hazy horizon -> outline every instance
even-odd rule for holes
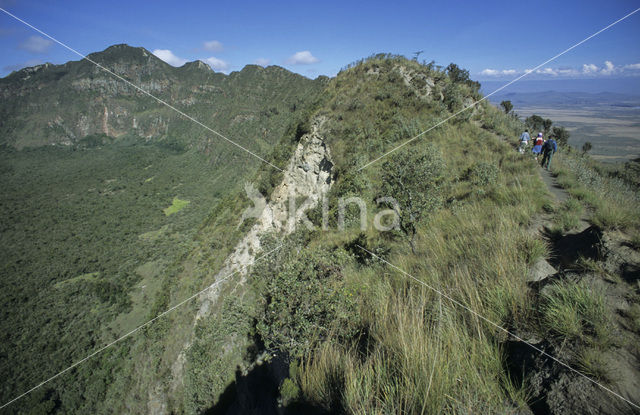
[[[560,92],[573,92],[596,93],[607,92],[631,95],[640,95],[640,77],[628,77],[624,78],[598,79],[569,79],[547,80],[528,80],[524,79],[520,80],[500,91],[495,95],[500,95],[506,93],[523,93],[553,91]],[[481,81],[481,90],[484,95],[488,94],[508,83],[508,80],[497,81]]]

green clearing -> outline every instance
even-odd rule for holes
[[[162,210],[166,216],[169,216],[176,213],[180,211],[190,204],[190,201],[186,200],[182,200],[177,197],[173,197],[172,205]]]
[[[82,282],[93,282],[99,280],[100,272],[93,272],[85,274],[59,282],[54,285],[55,288],[65,288],[65,286],[75,283]]]

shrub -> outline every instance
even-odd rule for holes
[[[462,109],[464,104],[464,99],[462,87],[461,85],[454,83],[450,83],[445,86],[444,92],[444,102],[449,110],[452,112],[456,112]]]
[[[499,169],[495,164],[482,161],[481,162],[477,162],[469,169],[468,176],[471,182],[477,186],[483,187],[494,184],[498,177]]]
[[[440,206],[442,202],[442,187],[444,179],[445,164],[441,154],[434,146],[429,145],[423,151],[407,150],[398,152],[383,164],[383,194],[394,197],[398,201],[401,211],[397,212],[400,218],[400,228],[409,239],[412,251],[415,251],[414,240],[418,224]]]
[[[540,131],[544,128],[543,123],[544,125],[544,119],[541,117],[537,115],[533,114],[525,119],[525,123],[528,128],[535,134],[535,132]]]
[[[300,357],[313,345],[314,341],[324,339],[333,327],[337,327],[340,334],[348,335],[349,327],[354,301],[352,295],[345,290],[341,267],[348,259],[348,255],[343,250],[318,250],[306,249],[297,254],[295,247],[291,247],[292,252],[272,263],[273,268],[262,268],[262,272],[256,276],[266,283],[265,303],[256,328],[267,349],[280,349],[295,357]]]
[[[509,114],[513,108],[513,105],[511,101],[507,100],[503,100],[500,104],[500,105],[503,109],[505,113],[505,114]]]
[[[570,136],[570,133],[563,127],[553,127],[552,131],[554,136],[556,137],[556,141],[559,146],[566,147],[568,144],[568,140]]]

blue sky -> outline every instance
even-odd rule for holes
[[[420,58],[443,65],[454,62],[470,70],[473,78],[480,80],[510,80],[639,7],[640,1],[591,1],[499,2],[425,1],[399,3],[370,1],[280,2],[190,2],[82,1],[0,0],[0,6],[84,54],[102,50],[113,44],[125,43],[146,48],[174,65],[197,59],[208,62],[214,69],[229,73],[251,63],[279,65],[312,78],[322,74],[332,76],[348,63],[377,52],[389,52],[412,56],[413,51],[424,50]],[[640,11],[629,18],[546,66],[543,73],[531,74],[532,79],[598,79],[626,78],[630,85],[640,85]],[[43,62],[62,63],[79,57],[44,38],[0,11],[0,77],[15,69]]]

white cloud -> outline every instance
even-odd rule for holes
[[[286,63],[291,65],[302,64],[311,64],[319,62],[319,59],[313,56],[310,51],[301,51],[297,52],[286,60]]]
[[[540,69],[536,70],[536,73],[539,74],[557,76],[558,74],[555,69],[549,68],[542,68],[544,69]]]
[[[610,61],[605,61],[605,68],[603,68],[601,72],[605,75],[609,75],[613,74],[616,70],[615,65]]]
[[[259,58],[254,61],[254,64],[262,66],[266,66],[270,64],[270,60],[266,58]]]
[[[229,63],[223,60],[219,59],[215,57],[210,57],[203,60],[210,66],[210,67],[216,71],[223,72],[227,72],[230,67]]]
[[[155,49],[152,53],[157,57],[170,65],[178,67],[183,65],[188,61],[175,55],[174,55],[172,51],[167,49]]]
[[[606,60],[602,69],[594,64],[584,64],[583,66],[582,73],[586,75],[595,76],[600,75],[605,76],[609,76],[614,74],[623,75],[633,75],[635,71],[640,70],[640,63],[634,64],[629,64],[622,66],[618,66],[614,65],[612,61]]]
[[[31,36],[19,44],[19,48],[27,51],[33,53],[44,53],[50,48],[54,41],[37,36]]]
[[[640,63],[628,64],[621,66],[616,66],[612,61],[606,60],[602,67],[592,63],[586,63],[577,68],[568,66],[554,68],[550,67],[539,69],[526,69],[522,71],[511,69],[485,69],[478,73],[480,76],[489,77],[496,77],[509,76],[519,74],[529,74],[538,79],[542,79],[551,77],[558,78],[602,77],[615,75],[618,76],[636,76],[640,75]]]
[[[481,75],[490,76],[496,76],[500,74],[500,71],[492,69],[487,68],[480,72]]]
[[[223,44],[220,42],[216,40],[212,40],[210,41],[205,41],[203,44],[203,48],[208,51],[215,52],[219,52],[223,50]]]
[[[558,75],[565,76],[574,76],[579,74],[580,72],[573,68],[558,68],[556,71]]]
[[[517,71],[513,69],[500,70],[492,69],[487,68],[480,72],[481,75],[488,76],[505,76],[513,75],[517,73]]]

